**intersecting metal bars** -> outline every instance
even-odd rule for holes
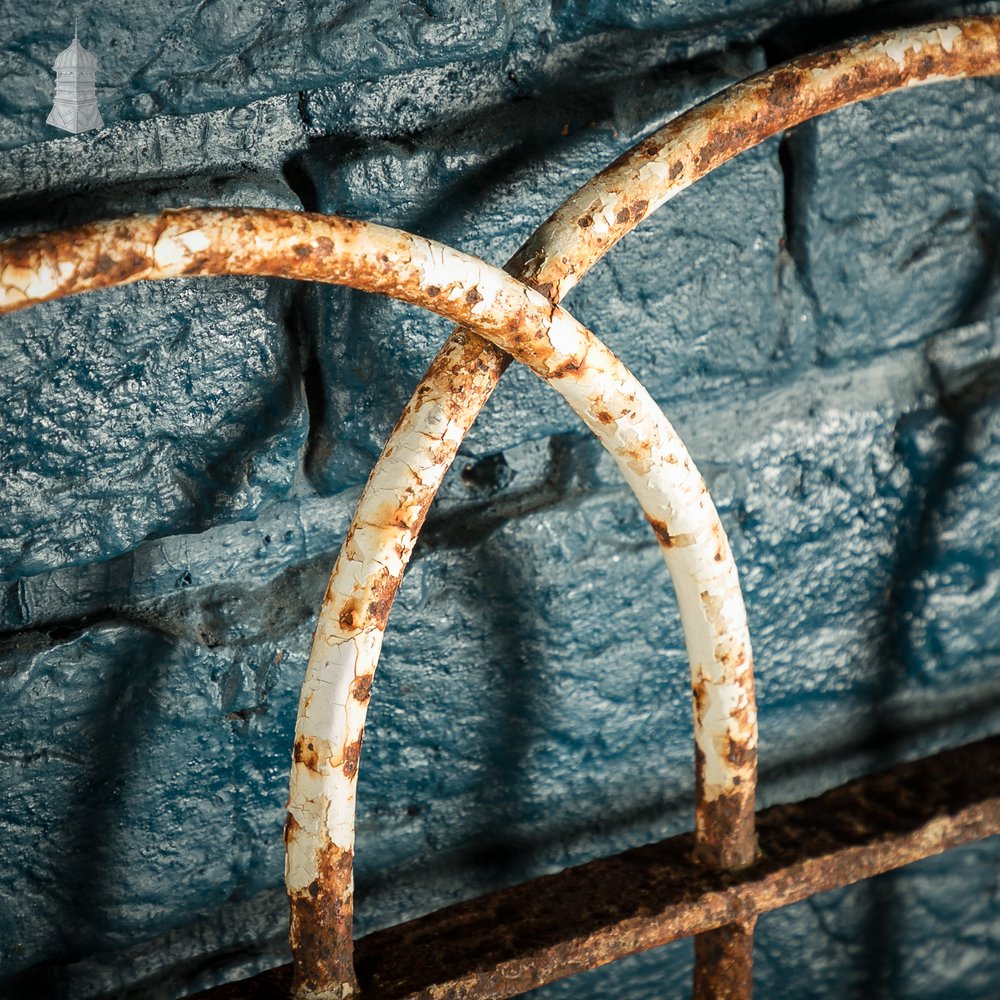
[[[970,18],[882,36],[795,61],[740,84],[666,126],[592,181],[555,213],[510,265],[554,301],[569,290],[595,259],[658,205],[737,152],[771,134],[832,107],[914,83],[997,72],[998,18]],[[283,271],[274,262],[255,270],[274,247],[228,248],[228,263],[212,248],[195,245],[205,236],[201,229],[174,230],[172,238],[161,244],[162,232],[151,234],[156,266],[166,273],[229,273],[234,259],[239,261],[238,273],[274,273],[331,280],[320,272],[331,265],[329,248],[294,233],[300,265]],[[735,870],[753,861],[753,781],[720,796],[706,779],[704,754],[699,754],[696,844],[702,862]],[[466,331],[449,343],[417,393],[409,411],[416,413],[434,385],[460,397],[466,412],[454,424],[466,428],[504,368],[505,360],[487,345],[478,350],[474,337]],[[696,978],[696,995],[709,998],[748,993],[752,917],[744,917],[727,930],[712,933],[697,945],[703,960]],[[6,287],[8,307],[55,295],[66,285],[63,260],[31,273],[6,259],[0,274],[0,288]],[[92,286],[149,277],[147,261],[102,255],[71,277]],[[350,859],[332,877],[343,886],[336,938],[349,943]],[[420,501],[411,490],[410,505],[424,509],[437,486],[438,461],[431,477],[417,476]],[[369,263],[379,274],[381,292],[399,283],[387,258]],[[409,551],[405,552],[394,583],[383,587],[378,636]],[[453,376],[469,371],[480,377],[471,394]],[[351,758],[339,760],[355,778],[360,735]],[[358,287],[373,287],[372,281],[356,272],[347,280]],[[679,545],[677,537],[657,532],[665,549]],[[409,549],[424,516],[413,522]],[[755,754],[736,765],[755,766]],[[592,411],[591,427],[604,421]],[[696,737],[703,713],[696,711]],[[377,643],[370,648],[373,671]]]
[[[751,924],[759,915],[1000,833],[1000,737],[995,737],[859,778],[809,800],[767,808],[756,815],[761,855],[753,865],[731,873],[709,868],[693,859],[694,836],[688,833],[466,901],[367,936],[357,941],[357,967],[363,994],[383,1000],[472,998],[498,1000],[669,942],[724,926]],[[287,966],[199,994],[197,1000],[274,1000],[286,995],[292,968]]]
[[[650,521],[673,576],[697,689],[696,729],[713,735],[699,757],[707,773],[753,786],[755,778],[756,720],[749,635],[735,565],[714,505],[683,444],[647,392],[617,358],[564,311],[502,271],[425,239],[364,222],[278,211],[200,209],[98,223],[70,232],[11,242],[0,248],[0,311],[99,285],[170,277],[252,272],[307,277],[321,271],[323,280],[387,293],[468,323],[503,346],[561,393],[611,453]],[[345,541],[324,607],[337,612],[320,617],[300,702],[286,831],[286,875],[292,907],[292,940],[299,958],[294,992],[304,997],[347,997],[357,993],[350,953],[355,788],[365,712],[388,609],[427,508],[413,501],[414,483],[439,482],[444,468],[438,450],[450,461],[456,436],[446,406],[456,393],[448,393],[442,407],[423,407],[424,422],[415,445],[388,447],[382,465],[397,477],[388,486],[373,475]],[[414,524],[408,543],[383,544],[386,532],[395,537],[400,523]]]

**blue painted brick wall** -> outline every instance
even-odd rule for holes
[[[371,462],[448,326],[427,313],[352,291],[253,279],[214,279],[121,288],[35,308],[0,319],[0,996],[169,997],[286,960],[281,832],[296,696],[324,584]],[[995,731],[1000,713],[1000,408],[1000,80],[981,80],[920,89],[840,111],[748,152],[672,202],[616,248],[569,298],[568,307],[621,354],[680,428],[718,503],[743,577],[759,669],[763,803],[801,796],[876,767]],[[53,90],[52,60],[70,38],[72,15],[65,3],[7,5],[0,20],[0,236],[177,205],[259,205],[346,213],[408,228],[501,263],[576,186],[643,135],[702,97],[787,55],[865,30],[955,12],[1000,12],[1000,4],[837,0],[497,0],[94,3],[81,24],[82,41],[97,54],[104,130],[71,138],[44,125]],[[687,669],[675,610],[653,537],[614,468],[563,403],[528,373],[512,369],[472,431],[432,513],[391,619],[368,728],[359,797],[358,930],[362,933],[498,886],[689,828],[692,779]],[[997,849],[987,843],[762,918],[755,950],[761,997],[996,998],[1000,972]],[[688,941],[537,991],[546,998],[683,996],[691,973]]]

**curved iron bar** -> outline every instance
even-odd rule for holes
[[[783,130],[838,107],[913,85],[1000,72],[1000,16],[966,18],[884,33],[798,58],[738,83],[668,123],[593,178],[556,210],[507,265],[507,269],[557,303],[600,257],[659,206],[732,157]],[[351,529],[379,545],[360,556],[346,546],[332,576],[320,618],[333,635],[346,608],[373,609],[368,626],[379,631],[431,501],[463,438],[511,359],[466,329],[453,334],[419,385],[374,468]],[[696,753],[696,839],[698,855],[706,864],[734,870],[753,862],[755,854],[756,733],[736,702],[727,714],[709,696],[715,676],[692,656]],[[723,929],[696,937],[695,1000],[727,996],[749,996],[753,923]],[[325,981],[316,965],[315,940],[303,938],[304,927],[327,927],[323,940],[340,942],[331,983],[350,979],[350,939],[332,929],[350,920],[350,871],[342,864],[337,906],[324,913],[319,904],[298,919],[293,912],[292,943],[297,965],[297,988],[307,997],[306,983]],[[375,669],[379,645],[373,640],[361,671],[366,676]],[[447,437],[436,433],[443,399],[447,401]],[[403,482],[407,485],[396,507],[381,506]],[[420,476],[407,473],[407,460],[421,469]],[[734,666],[732,677],[750,668],[748,663]],[[363,716],[353,732],[360,741]]]
[[[143,280],[223,274],[259,274],[320,280],[388,294],[471,326],[508,350],[562,394],[612,454],[654,528],[673,579],[692,665],[707,681],[701,716],[722,721],[725,740],[712,745],[704,762],[709,774],[748,762],[756,752],[756,720],[749,635],[735,564],[723,528],[704,484],[677,434],[639,382],[601,342],[558,306],[499,269],[421,237],[364,222],[272,210],[190,209],[102,222],[59,233],[16,239],[0,246],[0,313],[80,291]],[[301,977],[295,989],[307,996],[350,996],[357,991],[351,964],[336,964],[349,937],[356,781],[364,720],[386,619],[413,542],[387,550],[382,537],[399,529],[389,510],[413,516],[408,500],[424,480],[439,481],[447,467],[434,454],[437,441],[449,459],[458,440],[450,411],[461,407],[461,394],[450,391],[434,399],[422,393],[419,448],[391,445],[382,456],[396,472],[396,481],[370,480],[332,577],[355,581],[345,598],[328,592],[325,607],[335,600],[338,614],[320,618],[301,695],[290,792],[286,869],[294,931],[322,980]],[[333,920],[313,920],[317,908]],[[374,578],[374,597],[366,588]]]

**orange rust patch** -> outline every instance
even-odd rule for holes
[[[354,777],[358,771],[359,761],[362,746],[363,734],[358,739],[345,748],[342,770],[345,776],[350,779]]]
[[[340,613],[338,620],[341,628],[349,633],[363,624],[359,621],[360,609],[355,598],[350,598],[345,603]]]
[[[186,275],[205,275],[229,273],[233,261],[227,252],[216,249],[211,245],[204,250],[189,255],[188,262],[182,267],[182,273]],[[264,274],[273,273],[274,263],[270,257],[261,262],[259,273]]]
[[[290,941],[295,961],[291,995],[318,993],[348,984],[355,994],[358,990],[353,965],[353,901],[350,889],[353,864],[353,851],[341,849],[328,843],[317,855],[317,877],[304,892],[290,894],[291,918]]]
[[[547,378],[552,379],[559,379],[567,377],[571,377],[579,373],[582,366],[580,362],[571,358],[556,367],[548,374]],[[550,356],[556,352],[553,350],[548,352],[547,357],[552,357]]]
[[[88,276],[86,266],[78,265],[77,272],[85,283],[79,285],[75,279],[71,285],[60,285],[66,293],[80,288],[113,286],[127,280],[137,273],[150,267],[150,262],[147,257],[126,245],[120,252],[112,256],[102,250],[93,261],[93,274]],[[50,254],[55,258],[54,263],[60,258],[65,259],[66,253],[54,247]],[[41,261],[31,261],[30,268],[33,272],[40,265]],[[4,257],[9,257],[5,249]]]
[[[384,628],[394,600],[395,595],[400,583],[400,577],[393,575],[387,568],[383,568],[378,575],[371,583],[370,591],[371,597],[368,605],[367,612],[369,622],[380,628]],[[423,517],[419,520],[422,524]]]
[[[320,752],[317,746],[319,741],[302,736],[295,740],[293,751],[293,761],[303,764],[311,771],[319,771],[321,762]]]
[[[363,704],[370,700],[373,678],[366,674],[356,678],[351,682],[350,689],[350,693],[353,698]]]

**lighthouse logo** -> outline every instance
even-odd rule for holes
[[[47,119],[48,124],[75,134],[103,127],[104,123],[97,105],[95,87],[98,59],[81,45],[75,28],[72,44],[57,56],[54,65],[56,73],[56,93],[53,107]]]

